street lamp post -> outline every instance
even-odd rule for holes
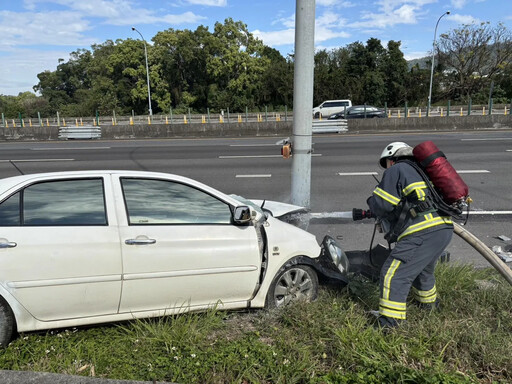
[[[141,37],[144,43],[145,55],[145,60],[147,76],[148,97],[149,113],[150,116],[152,116],[151,98],[150,85],[149,71],[147,51],[146,42],[144,38],[140,32],[134,27],[132,27],[132,31],[136,31]]]
[[[428,99],[427,116],[429,116],[430,112],[431,103],[432,89],[433,78],[434,68],[435,53],[436,41],[436,37],[438,25],[442,17],[443,17],[450,14],[450,11],[447,11],[441,15],[438,19],[436,25],[434,35],[433,46],[432,50],[431,71],[430,79],[429,94]]]

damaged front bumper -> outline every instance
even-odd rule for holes
[[[363,275],[373,280],[378,280],[380,276],[380,271],[382,266],[390,253],[390,249],[380,244],[378,244],[369,251],[367,250],[361,250],[347,251],[346,254],[350,264],[349,271],[351,273]]]
[[[321,254],[317,261],[318,265],[317,270],[324,276],[328,278],[343,282],[347,285],[350,274],[358,274],[363,275],[373,280],[378,280],[380,275],[380,270],[390,253],[389,249],[380,244],[376,246],[370,251],[350,251],[344,252],[332,237],[325,236],[321,245]]]
[[[321,245],[321,252],[320,256],[316,261],[316,268],[324,277],[348,284],[350,275],[362,275],[373,280],[378,280],[380,275],[381,268],[390,253],[390,249],[378,243],[371,251],[366,250],[344,251],[331,236],[325,236]]]

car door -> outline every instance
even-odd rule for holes
[[[117,313],[120,298],[121,282],[121,257],[115,213],[112,203],[110,179],[98,175],[85,178],[65,178],[33,180],[0,201],[0,281],[9,292],[36,318],[43,321],[49,321],[112,314]]]
[[[360,118],[364,118],[364,109],[362,108],[351,108],[349,112],[348,113],[348,118],[358,119]]]
[[[170,180],[126,177],[119,180],[126,211],[126,223],[120,222],[123,262],[123,285],[120,312],[132,311],[159,310],[171,308],[191,308],[218,303],[231,303],[237,306],[244,306],[254,293],[258,281],[261,261],[258,241],[254,227],[249,225],[241,226],[233,225],[231,207],[217,196],[203,190],[196,185]]]

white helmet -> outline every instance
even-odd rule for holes
[[[385,147],[382,153],[380,158],[379,163],[381,167],[386,168],[386,159],[390,158],[403,157],[407,157],[412,156],[412,147],[407,144],[403,142],[392,142]]]

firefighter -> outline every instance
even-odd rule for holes
[[[380,296],[378,316],[378,326],[382,328],[394,328],[406,319],[406,301],[412,286],[413,301],[424,308],[433,308],[438,306],[438,302],[434,272],[435,266],[439,257],[450,242],[453,234],[453,224],[450,217],[440,216],[432,202],[432,197],[423,178],[414,167],[401,159],[413,160],[412,147],[402,142],[393,142],[386,146],[381,155],[379,163],[385,170],[381,181],[367,200],[370,210],[376,217],[389,244],[396,243],[380,272]]]

